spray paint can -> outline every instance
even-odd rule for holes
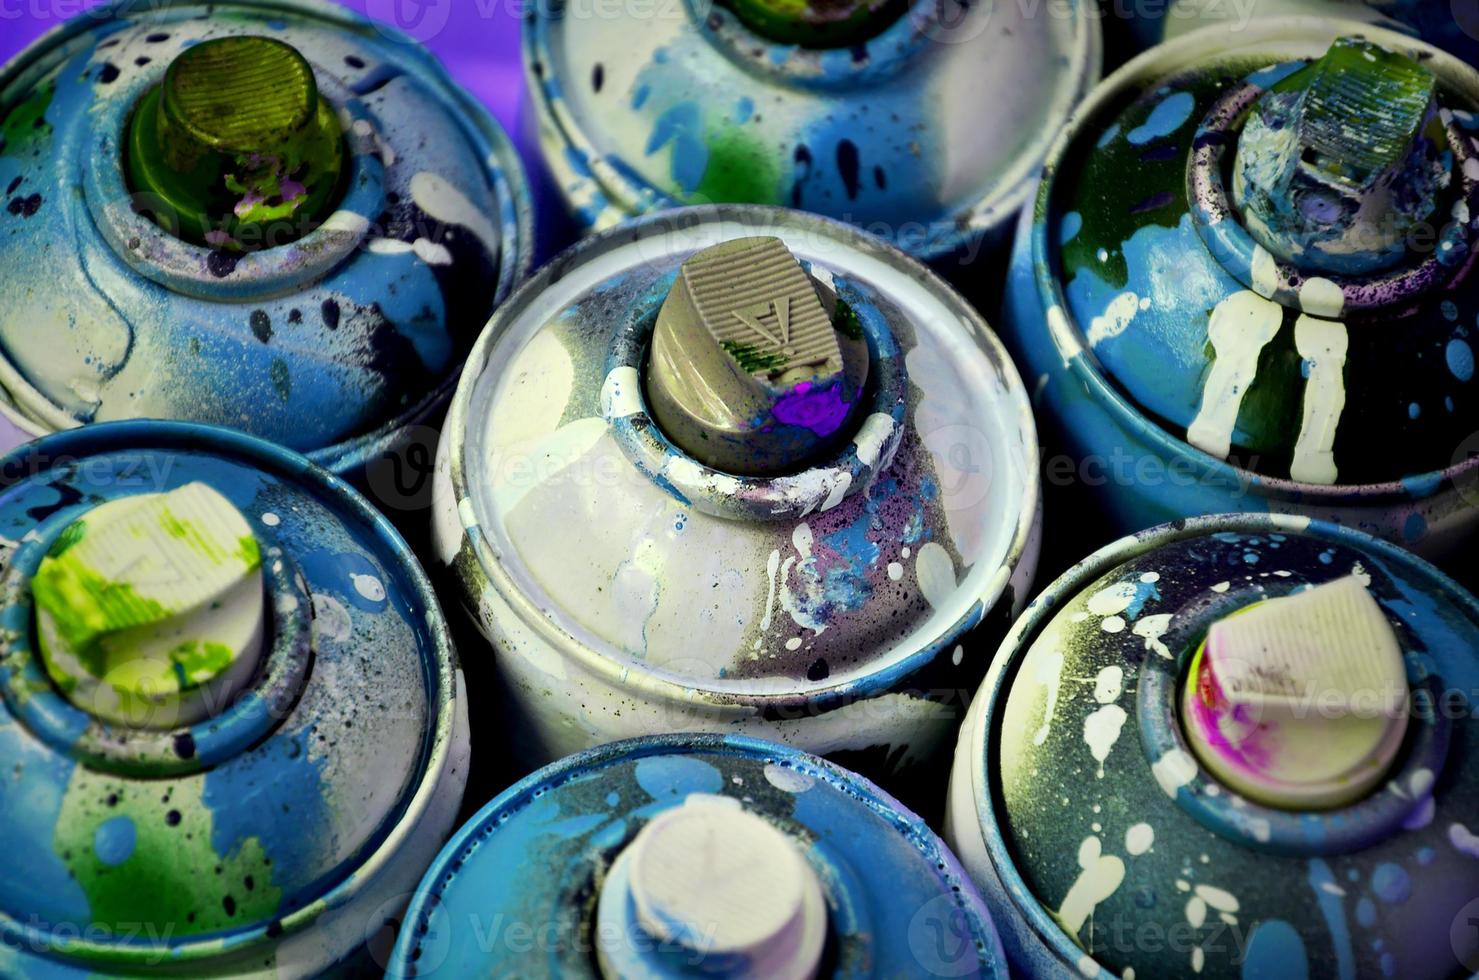
[[[832,220],[780,209],[716,205],[651,215],[577,245],[522,287],[479,341],[444,428],[434,495],[434,551],[452,571],[460,598],[493,648],[467,660],[499,671],[510,755],[528,770],[594,744],[657,732],[705,730],[762,735],[887,778],[919,767],[951,738],[966,696],[959,688],[986,666],[966,634],[986,618],[1009,623],[1035,569],[1040,530],[1035,435],[1027,398],[1011,363],[978,315],[936,277],[888,244]]]
[[[25,51],[0,73],[0,307],[0,411],[31,436],[93,422],[152,416],[226,425],[278,442],[343,475],[398,448],[422,425],[436,424],[470,345],[496,305],[529,268],[532,252],[529,194],[516,155],[494,120],[415,43],[332,3],[243,1],[225,4],[119,3],[78,16]]]
[[[611,744],[572,756],[532,775],[493,800],[447,844],[412,901],[388,972],[391,978],[518,974],[537,964],[560,976],[897,976],[1004,977],[1005,959],[986,909],[955,859],[925,823],[864,778],[816,757],[767,742],[739,736],[670,735]]]
[[[1473,713],[1479,684],[1479,603],[1435,568],[1393,545],[1350,529],[1287,514],[1204,517],[1156,528],[1106,547],[1071,570],[1034,602],[998,655],[962,733],[952,777],[946,835],[986,896],[1014,967],[1038,976],[1405,976],[1469,976],[1479,965],[1479,866],[1472,826],[1479,786]]]
[[[820,213],[855,224],[924,260],[975,259],[985,240],[999,238],[1025,200],[1056,130],[1100,74],[1100,29],[1093,3],[1071,0],[1052,10],[1015,4],[863,2],[794,4],[757,0],[679,0],[611,17],[582,4],[539,5],[523,27],[527,82],[548,177],[581,231],[604,230],[635,215],[680,205],[723,203],[778,205]]]
[[[1357,20],[1411,35],[1443,49],[1472,64],[1479,62],[1479,7],[1468,0],[1236,0],[1178,0],[1170,5],[1134,11],[1134,31],[1145,47],[1216,22],[1239,31],[1254,17],[1303,16]]]
[[[90,426],[38,440],[3,460],[0,531],[4,536],[0,735],[7,771],[0,789],[0,820],[12,842],[0,876],[0,972],[9,977],[170,976],[311,976],[355,954],[400,907],[454,826],[467,772],[468,727],[463,679],[429,583],[398,535],[359,495],[303,457],[239,432],[185,423],[121,422]]]
[[[1117,534],[1194,514],[1245,511],[1293,512],[1349,524],[1435,557],[1449,554],[1479,522],[1473,355],[1479,296],[1470,273],[1479,226],[1479,73],[1420,42],[1361,25],[1309,20],[1266,20],[1235,36],[1210,31],[1168,43],[1136,59],[1099,88],[1051,158],[1033,215],[1023,218],[1009,276],[1003,333],[1039,394],[1038,408],[1062,446],[1085,467],[1096,461],[1111,474],[1097,501]]]

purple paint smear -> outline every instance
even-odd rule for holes
[[[831,436],[845,423],[853,404],[843,399],[841,382],[820,389],[811,382],[802,382],[779,400],[773,408],[772,414],[775,419],[783,424],[805,427],[820,437]]]

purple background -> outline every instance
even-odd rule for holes
[[[459,82],[478,96],[513,136],[516,132],[522,85],[519,44],[519,13],[525,0],[340,0],[344,5],[371,17],[397,26],[432,48]],[[95,6],[97,0],[0,0],[0,62],[6,62],[49,28],[88,7]],[[150,0],[141,0],[139,7],[147,10]]]
[[[529,169],[534,151],[521,140],[518,122],[522,93],[522,75],[520,63],[520,12],[524,0],[340,0],[344,5],[373,18],[394,25],[426,44],[445,64],[455,79],[482,100],[514,139]],[[0,64],[9,60],[48,29],[87,8],[97,5],[98,0],[0,0]],[[0,416],[0,454],[24,442],[26,437]],[[140,7],[147,9],[150,0],[138,0]]]

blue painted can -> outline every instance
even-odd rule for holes
[[[1421,42],[1359,23],[1268,18],[1237,34],[1209,31],[1166,43],[1131,62],[1096,90],[1050,157],[1034,210],[1022,218],[1009,273],[1001,330],[1036,397],[1049,446],[1067,452],[1075,482],[1099,487],[1093,501],[1117,535],[1194,514],[1240,511],[1306,514],[1356,527],[1438,559],[1453,554],[1479,524],[1479,387],[1472,366],[1479,307],[1472,264],[1479,227],[1479,76],[1473,68]],[[1341,35],[1358,35],[1437,78],[1436,106],[1416,147],[1432,154],[1442,187],[1410,248],[1356,256],[1325,252],[1317,259],[1276,257],[1242,204],[1247,161],[1276,129],[1272,117],[1318,75],[1323,58]],[[1375,142],[1376,122],[1347,130]],[[1257,119],[1262,135],[1251,139],[1249,119]]]
[[[116,3],[91,10],[37,41],[0,74],[0,412],[34,436],[93,422],[148,416],[233,426],[289,447],[342,475],[402,446],[421,425],[436,425],[471,343],[493,310],[531,266],[532,218],[528,189],[516,154],[495,121],[422,47],[334,3],[244,1],[236,4]],[[290,243],[252,250],[186,240],[154,220],[159,202],[136,191],[125,171],[125,148],[135,110],[179,55],[202,42],[250,35],[282,41],[302,54],[343,134],[344,164],[336,205],[316,227]]]
[[[0,784],[0,822],[10,843],[0,870],[0,975],[24,979],[143,975],[304,977],[356,956],[398,910],[454,826],[466,779],[469,735],[463,681],[436,598],[401,538],[365,501],[336,478],[297,454],[239,432],[185,423],[123,422],[91,426],[41,439],[0,460],[0,606],[0,750],[7,772]],[[31,576],[76,519],[111,501],[168,491],[199,482],[224,496],[246,521],[259,553],[266,625],[256,669],[205,720],[190,725],[145,727],[105,722],[51,684],[38,649]]]
[[[952,776],[946,835],[988,900],[1014,968],[1033,976],[1376,977],[1466,977],[1479,968],[1479,848],[1474,833],[1479,796],[1479,602],[1432,566],[1389,543],[1341,526],[1281,514],[1198,517],[1126,538],[1082,561],[1035,599],[997,656],[962,732]],[[1391,633],[1409,704],[1400,748],[1362,797],[1328,809],[1277,807],[1241,795],[1211,772],[1188,735],[1183,698],[1194,655],[1215,621],[1336,581],[1363,586]]]
[[[523,28],[526,76],[547,175],[581,231],[603,231],[634,215],[681,205],[748,203],[807,210],[853,223],[923,260],[974,260],[986,239],[1000,239],[1029,195],[1041,161],[1068,113],[1100,76],[1100,24],[1093,0],[1069,0],[1051,7],[1006,3],[868,4],[881,9],[870,33],[841,44],[811,46],[774,40],[736,12],[740,4],[676,0],[610,17],[563,3],[535,5]]]
[[[708,731],[757,735],[832,758],[888,785],[908,772],[928,779],[985,668],[984,653],[1016,614],[1036,567],[1041,528],[1035,431],[1025,390],[1005,352],[976,313],[937,277],[887,243],[841,223],[800,212],[750,206],[714,206],[653,214],[587,240],[551,263],[505,304],[477,345],[442,432],[434,500],[434,549],[489,647],[464,649],[464,660],[505,695],[500,712],[509,756],[526,771],[607,741],[665,732]],[[871,373],[857,410],[828,447],[780,472],[739,475],[706,464],[675,444],[650,412],[651,338],[686,261],[697,252],[743,239],[780,240],[808,290],[852,314],[853,345],[867,345]]]
[[[809,975],[828,977],[902,976],[999,977],[1006,969],[996,933],[980,899],[949,850],[921,820],[863,778],[825,761],[772,743],[737,736],[675,735],[615,743],[572,756],[523,780],[487,805],[447,844],[412,901],[387,975],[394,978],[492,976],[531,972],[570,977],[755,975],[756,961],[793,942],[784,928],[763,947],[720,963],[714,946],[736,934],[734,919],[722,914],[701,936],[653,935],[619,915],[629,885],[649,914],[662,908],[661,898],[638,886],[643,871],[634,849],[652,848],[653,825],[716,810],[743,823],[761,820],[760,834],[773,834],[769,861],[749,870],[725,861],[742,843],[731,837],[715,839],[717,866],[682,867],[678,876],[732,896],[771,877],[774,905],[786,904],[794,859],[804,875],[820,885],[823,927],[811,948],[821,952]],[[746,939],[767,934],[761,922]],[[685,920],[709,910],[686,909]]]
[[[1169,5],[1126,5],[1135,13],[1134,28],[1137,36],[1146,47],[1212,24],[1224,24],[1230,29],[1241,29],[1254,17],[1303,16],[1359,20],[1417,37],[1474,64],[1479,62],[1479,7],[1469,0],[1260,0],[1237,4],[1222,0],[1177,0]]]

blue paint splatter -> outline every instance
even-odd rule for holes
[[[736,104],[734,120],[736,124],[745,124],[753,117],[755,105],[752,99],[748,97],[741,97]]]
[[[644,106],[650,96],[651,90],[650,85],[646,84],[642,84],[636,88],[633,93],[631,105],[634,110],[639,110]]]
[[[1302,940],[1292,925],[1280,919],[1270,919],[1257,923],[1250,937],[1240,973],[1244,980],[1274,976],[1292,980],[1308,980],[1308,956]]]
[[[1188,120],[1195,106],[1194,97],[1188,92],[1178,92],[1161,101],[1151,112],[1144,123],[1127,134],[1128,141],[1134,145],[1142,145],[1175,132]]]
[[[1460,382],[1467,382],[1472,379],[1474,372],[1474,357],[1472,349],[1465,340],[1454,338],[1448,343],[1445,353],[1447,364],[1450,371]]]
[[[643,790],[659,802],[671,802],[673,798],[681,799],[693,793],[718,793],[723,787],[723,777],[715,767],[698,759],[685,755],[643,757],[636,765],[635,778]]]
[[[693,193],[701,183],[708,167],[709,151],[703,137],[702,111],[696,102],[688,101],[671,107],[658,118],[644,152],[650,156],[672,143],[671,177],[685,193]]]
[[[1356,908],[1356,920],[1363,928],[1370,928],[1376,923],[1376,912],[1374,903],[1367,897],[1362,897],[1358,902]]]
[[[1335,883],[1335,877],[1328,864],[1322,859],[1316,858],[1309,862],[1310,871],[1308,880],[1327,926],[1336,960],[1335,976],[1340,980],[1354,980],[1355,974],[1354,955],[1342,897],[1326,890],[1325,886]]]
[[[1412,887],[1410,876],[1400,865],[1388,862],[1378,866],[1372,877],[1372,888],[1378,898],[1389,904],[1402,904],[1411,897]]]
[[[1115,123],[1105,130],[1101,136],[1097,144],[1097,148],[1104,148],[1118,136],[1120,131],[1120,123]]]
[[[1415,420],[1419,418],[1421,414],[1421,406],[1416,402],[1411,402],[1408,407],[1408,414],[1410,419]]]
[[[1076,211],[1071,211],[1063,217],[1060,228],[1060,244],[1066,245],[1077,237],[1082,228],[1083,220],[1081,213]]]
[[[117,816],[106,821],[97,827],[94,837],[94,852],[100,861],[109,866],[116,866],[121,864],[133,854],[137,838],[137,830],[133,819],[127,816]]]
[[[1266,68],[1248,76],[1247,81],[1266,89],[1271,87],[1298,71],[1306,67],[1308,62],[1297,60]]]

